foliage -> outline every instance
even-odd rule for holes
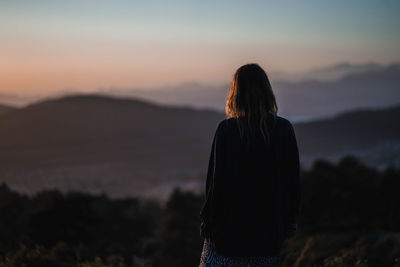
[[[110,199],[104,195],[96,196],[74,192],[62,195],[59,191],[43,191],[32,197],[18,194],[2,184],[0,188],[0,266],[77,266],[81,267],[96,266],[167,266],[198,266],[203,241],[199,238],[199,212],[205,196],[174,189],[165,207],[157,202],[135,198],[117,199]],[[303,190],[303,208],[299,224],[299,233],[285,241],[281,256],[282,266],[400,266],[400,170],[393,167],[380,171],[366,166],[354,157],[348,156],[335,165],[323,160],[316,161],[312,168],[301,172],[301,179]]]

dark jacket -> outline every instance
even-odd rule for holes
[[[265,142],[261,133],[253,140],[253,146],[247,150],[241,142],[237,120],[233,118],[225,119],[219,122],[214,136],[208,168],[206,184],[205,202],[200,212],[201,223],[200,228],[200,235],[204,238],[208,238],[220,254],[228,256],[257,256],[278,255],[285,239],[285,234],[288,224],[297,223],[301,211],[302,193],[299,175],[299,153],[294,130],[292,124],[286,119],[279,116],[268,115],[269,145]]]

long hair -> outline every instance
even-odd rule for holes
[[[273,91],[270,82],[266,73],[258,64],[253,63],[244,65],[237,69],[232,80],[226,103],[225,111],[228,118],[236,118],[239,126],[241,141],[246,144],[251,144],[251,140],[256,134],[260,130],[266,143],[269,144],[269,137],[267,120],[268,114],[272,114],[274,120],[277,113],[278,109]]]

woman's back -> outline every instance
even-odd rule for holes
[[[278,255],[285,237],[286,224],[289,217],[296,217],[294,210],[299,203],[292,203],[292,208],[288,209],[290,202],[289,195],[294,193],[291,186],[298,178],[298,153],[293,128],[289,121],[279,116],[269,114],[267,118],[270,142],[266,145],[261,130],[251,141],[251,146],[247,147],[241,142],[239,127],[237,118],[225,119],[219,123],[214,138],[207,176],[206,189],[206,199],[201,214],[203,221],[202,236],[211,240],[214,244],[216,251],[227,256],[255,256]],[[291,209],[292,214],[288,214]]]

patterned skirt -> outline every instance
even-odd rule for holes
[[[279,266],[279,256],[262,256],[240,257],[228,257],[218,254],[208,241],[206,238],[204,241],[202,253],[201,254],[199,267],[243,267],[275,267]]]

